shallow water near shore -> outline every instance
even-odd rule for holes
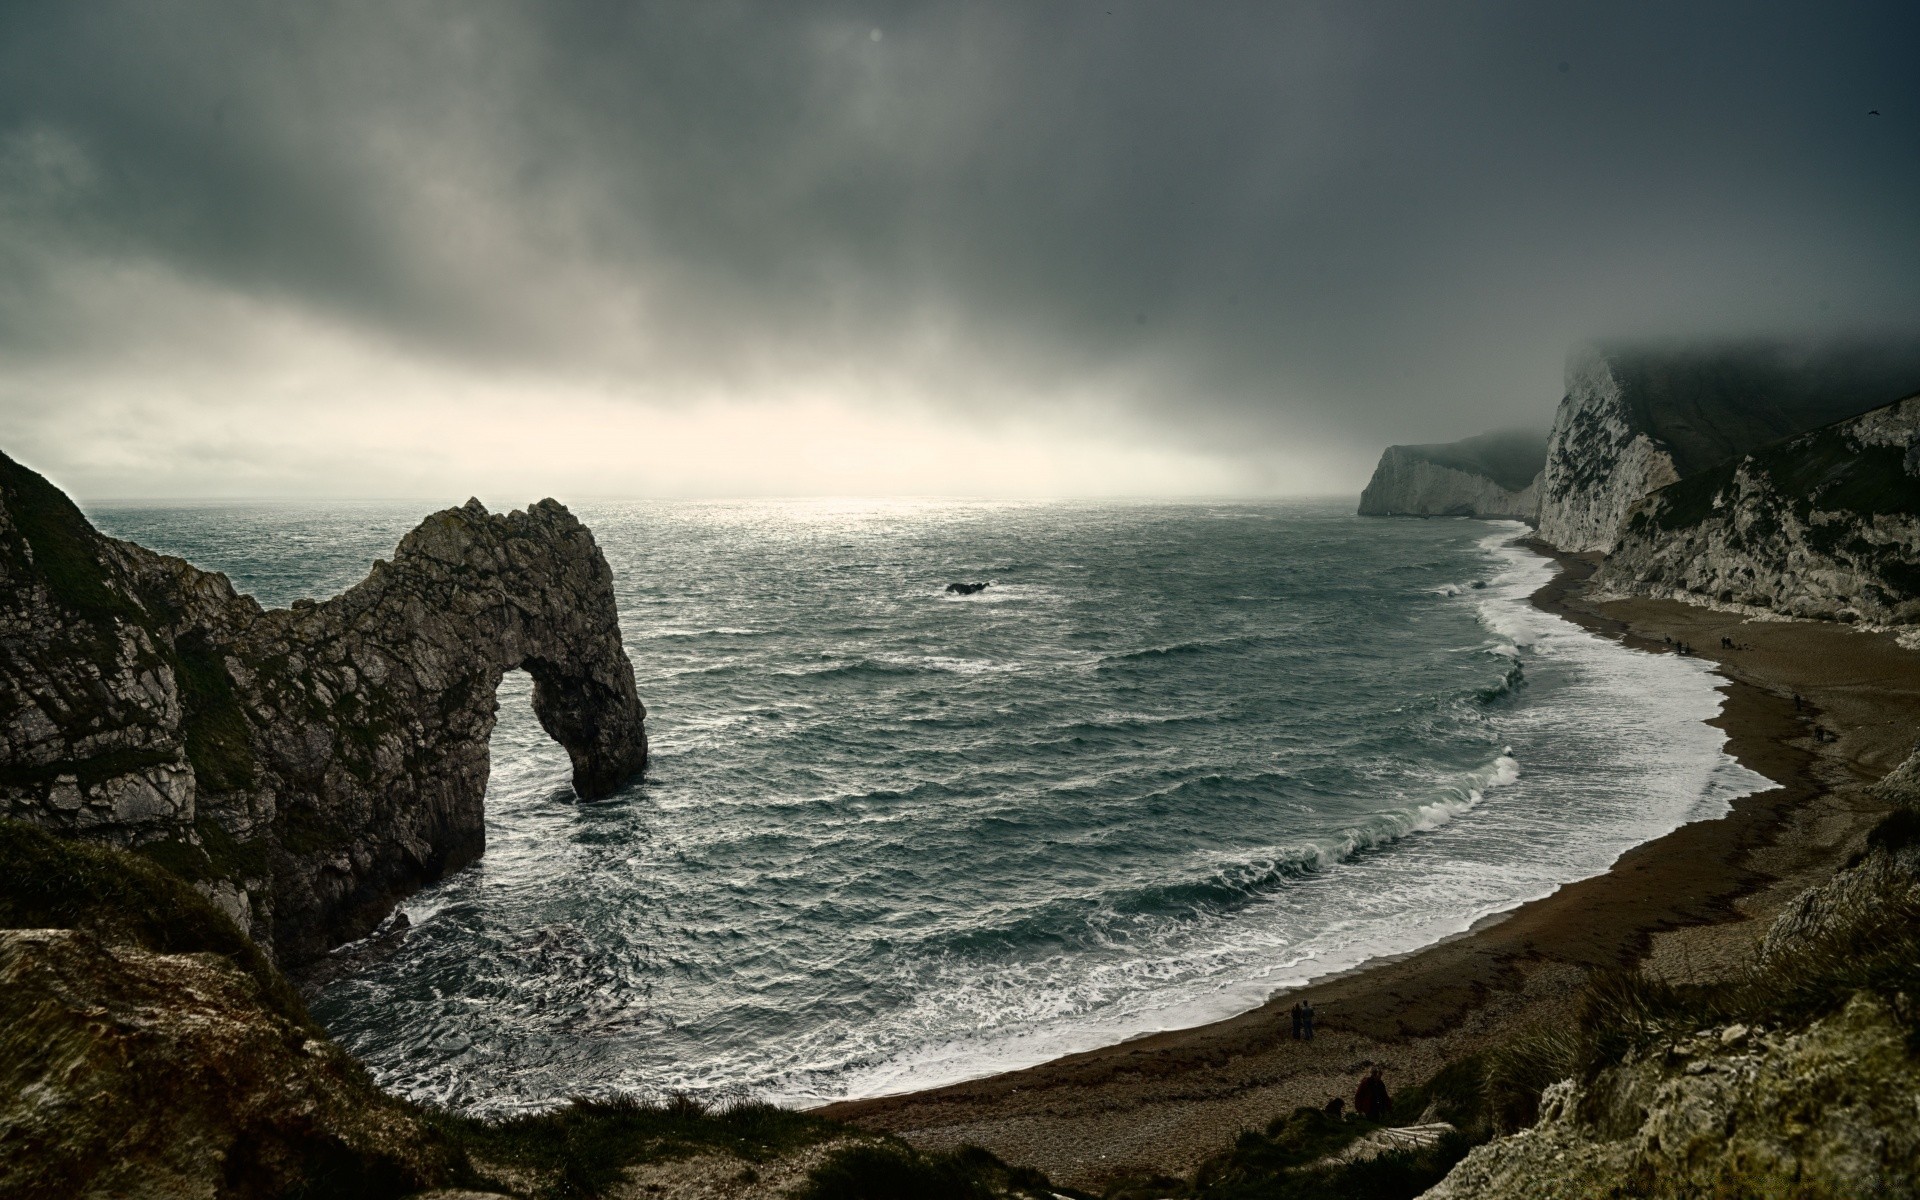
[[[579,504],[614,569],[626,642],[648,708],[655,759],[646,778],[598,805],[572,803],[566,755],[538,730],[522,674],[502,684],[485,859],[407,902],[412,927],[394,953],[318,995],[312,1012],[394,1091],[475,1112],[505,1111],[587,1093],[749,1093],[797,1104],[930,1086],[1247,1010],[1279,988],[1424,945],[1607,866],[1621,853],[1764,784],[1723,754],[1714,677],[1702,661],[1635,653],[1534,608],[1526,599],[1552,572],[1507,522],[1361,520],[1343,503],[756,502]],[[421,504],[104,506],[91,513],[104,530],[218,569],[271,606],[348,587],[424,514]],[[947,582],[986,580],[980,595],[948,595]]]

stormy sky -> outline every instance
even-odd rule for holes
[[[195,3],[11,3],[0,8],[0,446],[87,499],[176,496],[535,496],[1321,494],[1358,491],[1381,446],[1549,421],[1567,348],[1582,339],[1920,328],[1920,8],[1912,4],[1024,3]]]

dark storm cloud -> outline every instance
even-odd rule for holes
[[[210,288],[306,310],[452,360],[633,382],[655,400],[704,382],[868,360],[925,366],[954,406],[1023,403],[1094,376],[1132,380],[1116,401],[1196,443],[1243,447],[1300,428],[1356,442],[1434,440],[1548,415],[1567,343],[1591,336],[1901,324],[1920,320],[1919,9],[1886,5],[1147,5],[1096,4],[235,4],[10,4],[0,22],[0,349],[48,368],[134,335],[65,300],[59,281],[72,264],[142,263]]]

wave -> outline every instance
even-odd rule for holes
[[[1032,746],[1055,745],[1062,739],[1094,734],[1132,732],[1184,725],[1210,725],[1242,719],[1236,714],[1225,711],[1204,711],[1200,712],[1161,714],[1118,712],[1065,722],[1051,727],[1048,732],[1056,736],[1027,744]]]
[[[770,636],[775,631],[762,629],[723,627],[702,629],[667,628],[644,632],[633,636],[637,640],[694,640],[710,637],[753,637]]]
[[[931,671],[965,675],[973,675],[1016,672],[1022,669],[1021,664],[997,662],[992,660],[943,655],[925,655],[917,656],[893,654],[880,654],[876,660],[890,665],[917,668]]]
[[[1261,644],[1267,638],[1252,636],[1237,636],[1220,639],[1201,639],[1179,642],[1122,653],[1102,656],[1098,670],[1104,670],[1121,664],[1146,663],[1173,657],[1208,654],[1224,650]]]
[[[1479,689],[1474,693],[1475,700],[1482,705],[1492,704],[1509,697],[1526,684],[1524,664],[1517,654],[1500,656],[1507,658],[1509,665],[1498,682]],[[1504,647],[1489,652],[1498,654]]]
[[[925,673],[926,668],[903,662],[892,662],[873,659],[861,659],[816,666],[776,667],[770,669],[769,674],[787,677],[822,681],[834,679],[870,677],[908,677]]]
[[[946,948],[1070,943],[1103,931],[1094,909],[1123,917],[1153,916],[1182,922],[1228,914],[1255,905],[1279,891],[1336,866],[1387,849],[1412,835],[1436,831],[1482,805],[1488,792],[1515,783],[1522,777],[1518,761],[1505,751],[1483,767],[1467,773],[1423,799],[1399,809],[1385,811],[1326,836],[1267,848],[1257,853],[1218,857],[1199,875],[1114,890],[1091,900],[1081,897],[1059,900],[1007,922],[991,923],[941,938]],[[1284,777],[1266,773],[1244,779],[1212,775],[1184,783],[1160,795],[1172,795],[1185,790],[1218,791],[1223,784],[1246,786]]]

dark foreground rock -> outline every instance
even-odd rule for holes
[[[335,1195],[399,1196],[449,1175],[451,1158],[398,1102],[380,1093],[347,1055],[318,1032],[266,1007],[253,980],[216,954],[157,954],[125,944],[112,945],[83,930],[0,930],[0,1194],[24,1196],[279,1196],[322,1182]]]
[[[582,798],[603,797],[646,765],[645,715],[619,635],[610,571],[590,532],[552,499],[503,516],[475,502],[429,516],[361,583],[331,600],[266,611],[219,575],[96,532],[69,499],[37,474],[0,455],[0,812],[61,833],[137,849],[191,881],[284,964],[300,963],[373,929],[399,898],[482,854],[483,806],[497,685],[506,670],[528,670],[540,723],[572,756],[574,788]]]

